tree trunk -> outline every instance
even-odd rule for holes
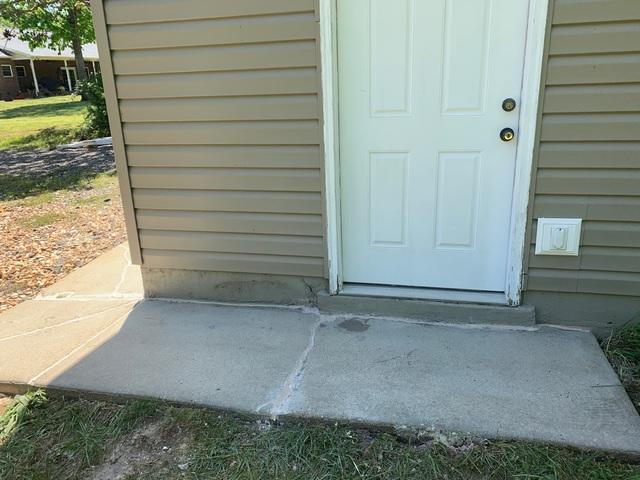
[[[71,29],[73,35],[72,40],[72,49],[74,54],[76,67],[76,77],[78,81],[84,81],[88,78],[82,51],[82,44],[77,22],[77,11],[72,7],[69,11],[69,17],[68,19]]]

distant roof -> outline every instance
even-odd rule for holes
[[[5,56],[9,56],[15,59],[32,59],[36,60],[40,59],[47,60],[74,60],[74,55],[72,50],[68,48],[61,51],[45,48],[30,49],[28,43],[14,37],[10,39],[0,38],[0,57]],[[84,60],[98,60],[98,53],[96,44],[87,44],[82,47]]]

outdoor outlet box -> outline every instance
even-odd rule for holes
[[[539,218],[537,225],[537,233],[535,255],[543,255],[578,256],[579,252],[582,219],[550,218]]]

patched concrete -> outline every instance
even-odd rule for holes
[[[151,397],[273,416],[307,417],[465,432],[492,438],[515,438],[640,454],[640,419],[591,333],[543,327],[456,326],[356,315],[326,315],[308,307],[234,306],[203,302],[142,299],[135,271],[129,264],[120,246],[41,295],[0,315],[0,392],[10,393],[33,386],[97,393]]]

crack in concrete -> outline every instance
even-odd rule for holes
[[[295,364],[294,367],[285,381],[280,388],[278,393],[275,398],[257,407],[256,412],[261,413],[268,408],[269,416],[275,421],[279,415],[287,413],[287,406],[289,401],[299,385],[309,356],[315,345],[315,341],[318,330],[321,326],[329,324],[336,319],[332,317],[326,318],[320,316],[311,329],[307,345]]]
[[[32,300],[36,301],[80,302],[88,302],[98,300],[112,300],[116,301],[125,300],[140,300],[145,297],[141,294],[120,294],[116,295],[110,294],[98,294],[74,295],[73,292],[63,292],[48,296],[38,296]],[[70,295],[65,296],[60,296],[67,293]]]
[[[81,316],[61,323],[24,332],[5,337],[0,338],[0,342],[3,342],[43,332],[83,321],[121,307],[127,307],[135,302],[128,302],[114,306],[86,315]]]
[[[125,265],[121,273],[121,276],[119,281],[116,285],[113,291],[112,295],[116,296],[119,295],[120,289],[126,280],[126,277],[131,263],[128,256],[128,249],[125,245],[120,245],[123,249],[123,253]]]

